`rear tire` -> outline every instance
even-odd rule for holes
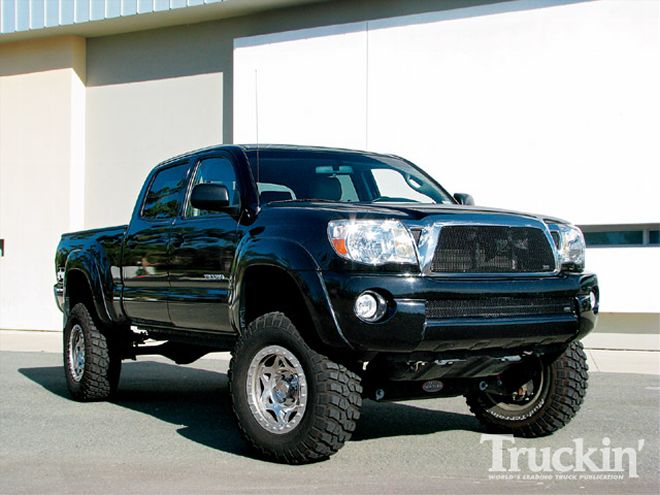
[[[65,376],[70,394],[77,401],[98,401],[108,399],[115,391],[119,381],[121,366],[121,360],[118,350],[98,328],[86,306],[82,303],[77,303],[71,311],[63,332],[64,351],[63,355]]]
[[[572,343],[554,362],[543,365],[538,375],[526,385],[534,389],[534,395],[529,398],[516,398],[479,392],[466,395],[467,403],[470,409],[475,415],[490,431],[498,433],[510,433],[517,436],[531,438],[549,435],[568,424],[578,411],[585,397],[588,384],[588,367],[584,350],[581,342],[577,341]]]
[[[362,400],[360,377],[343,366],[312,350],[304,341],[292,323],[284,314],[274,312],[263,315],[252,322],[237,343],[231,360],[229,374],[233,408],[240,430],[248,442],[265,457],[279,462],[298,464],[313,462],[327,458],[338,451],[350,438],[356,427]]]

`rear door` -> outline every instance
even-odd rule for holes
[[[141,198],[126,235],[123,254],[123,278],[124,282],[123,301],[125,312],[136,323],[147,323],[159,325],[171,325],[167,304],[169,289],[168,271],[169,265],[169,249],[171,229],[175,219],[179,213],[184,199],[190,166],[190,161],[184,161],[160,169],[151,177],[146,191]]]
[[[199,159],[194,169],[191,183],[182,213],[175,221],[171,233],[170,248],[171,252],[169,310],[174,325],[181,328],[232,332],[229,320],[229,298],[230,276],[237,243],[237,217],[240,210],[240,196],[235,165],[229,155],[220,152]],[[235,212],[223,213],[194,209],[189,202],[190,192],[194,186],[202,183],[219,183],[225,185],[229,191],[230,205]]]

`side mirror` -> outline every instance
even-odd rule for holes
[[[228,188],[222,184],[210,183],[205,184],[199,184],[194,187],[191,194],[190,201],[193,207],[201,210],[218,211],[218,212],[227,210],[230,205]]]
[[[456,193],[455,192],[454,197],[459,204],[464,205],[475,205],[473,197],[469,194],[463,193]]]

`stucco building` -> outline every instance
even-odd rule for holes
[[[621,325],[617,315],[627,314],[626,325],[657,329],[660,311],[660,83],[659,2],[655,0],[519,0],[499,2],[476,0],[363,1],[243,0],[0,0],[0,319],[0,329],[59,330],[62,318],[53,301],[54,251],[62,232],[126,223],[145,175],[158,161],[188,150],[217,143],[244,142],[311,144],[348,147],[401,154],[427,170],[451,191],[470,192],[479,204],[551,214],[581,224],[588,237],[587,266],[600,275],[605,328]]]

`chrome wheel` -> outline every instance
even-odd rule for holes
[[[304,371],[298,359],[286,348],[276,345],[271,345],[260,350],[253,358],[248,368],[246,386],[249,408],[261,427],[270,432],[278,434],[283,434],[291,431],[299,425],[304,415],[307,402],[307,383]]]
[[[71,330],[68,348],[68,364],[71,375],[74,381],[79,382],[82,378],[85,367],[85,341],[82,327],[78,324],[75,324]]]

